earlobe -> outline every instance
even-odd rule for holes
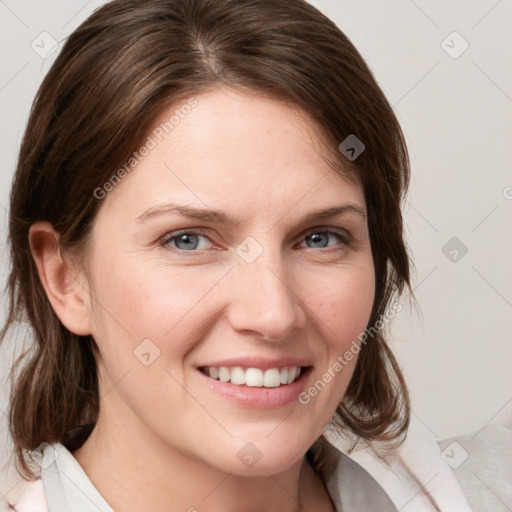
[[[65,327],[72,332],[78,335],[91,335],[90,322],[90,304],[88,287],[78,279],[80,273],[70,257],[62,253],[59,244],[59,235],[49,222],[38,221],[31,226],[29,232],[29,239],[32,256],[37,268],[40,280],[53,309]]]

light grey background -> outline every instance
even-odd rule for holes
[[[415,419],[423,423],[437,439],[480,430],[490,421],[502,416],[512,417],[512,380],[510,366],[512,359],[512,272],[510,262],[512,251],[512,76],[510,64],[512,53],[512,0],[451,1],[399,0],[315,0],[311,1],[339,25],[364,55],[396,112],[405,133],[411,156],[413,173],[410,193],[405,207],[406,233],[415,260],[414,291],[422,314],[405,309],[392,322],[392,344],[409,382]],[[0,110],[2,117],[0,136],[0,213],[1,245],[0,278],[3,287],[8,273],[5,240],[8,193],[17,153],[32,100],[56,53],[44,59],[53,39],[61,41],[102,2],[79,0],[0,0]],[[4,383],[14,348],[21,343],[17,337],[0,348],[0,373]],[[5,438],[6,385],[2,385],[0,400],[0,430]]]

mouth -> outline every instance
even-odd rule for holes
[[[200,372],[212,379],[225,383],[230,383],[236,386],[258,388],[275,388],[289,386],[301,378],[311,367],[309,366],[287,366],[263,369],[256,367],[249,367],[235,366],[231,367],[223,366],[203,366],[198,368]]]
[[[221,397],[237,407],[248,409],[271,410],[296,405],[299,394],[303,391],[313,370],[310,360],[293,357],[285,357],[278,359],[269,359],[247,356],[246,357],[220,361],[211,361],[207,364],[195,367],[200,378],[214,394]]]

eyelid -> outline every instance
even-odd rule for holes
[[[209,239],[211,243],[215,245],[215,244],[209,235],[211,233],[211,229],[203,228],[185,228],[170,232],[169,232],[164,235],[159,239],[158,244],[164,247],[172,240],[177,238],[185,234],[195,235],[199,235],[203,236]],[[199,253],[205,250],[186,251],[174,247],[172,248],[176,251],[182,252]]]
[[[318,227],[311,228],[302,233],[300,236],[304,238],[312,234],[317,233],[331,233],[338,234],[344,237],[348,241],[352,241],[353,237],[350,232],[345,229],[331,226],[316,226]]]

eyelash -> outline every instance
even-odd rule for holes
[[[200,253],[208,249],[202,249],[183,250],[170,245],[170,242],[179,238],[184,235],[201,236],[209,239],[213,243],[207,235],[207,231],[199,228],[193,228],[195,229],[186,230],[170,233],[162,238],[158,244],[165,248],[169,248],[181,254],[185,253],[194,254]],[[335,231],[335,230],[328,228],[315,228],[308,231],[303,235],[302,241],[315,234],[332,234],[347,248],[351,246],[353,242],[353,238],[346,232]],[[320,248],[320,249],[333,250],[333,247]],[[304,247],[307,249],[316,250],[312,247]]]

